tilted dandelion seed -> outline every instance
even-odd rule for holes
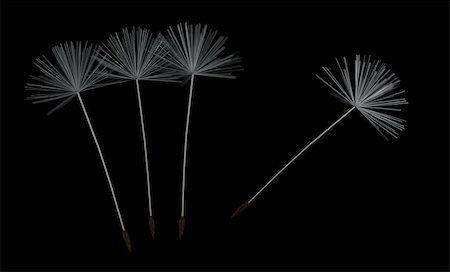
[[[234,54],[224,55],[227,38],[223,36],[218,36],[218,32],[209,30],[207,25],[202,26],[201,24],[192,25],[187,23],[179,24],[175,28],[169,27],[166,35],[160,35],[164,43],[163,50],[164,54],[160,57],[169,64],[168,69],[173,73],[186,78],[190,78],[190,86],[187,111],[184,142],[183,163],[181,203],[181,214],[179,222],[179,238],[181,239],[183,235],[185,226],[185,199],[186,177],[187,153],[187,147],[190,117],[193,92],[193,85],[195,76],[201,76],[232,79],[236,77],[231,74],[242,69],[240,63],[242,59]]]
[[[337,58],[336,60],[339,72],[335,74],[328,68],[323,68],[328,80],[318,75],[315,75],[332,90],[332,95],[338,97],[341,102],[351,105],[352,107],[298,153],[283,167],[254,195],[249,200],[245,202],[232,214],[231,218],[235,217],[247,209],[250,203],[290,165],[305,151],[332,128],[347,116],[356,108],[377,130],[386,139],[390,136],[397,138],[400,131],[404,130],[404,124],[405,120],[391,114],[401,111],[402,106],[406,106],[407,102],[405,98],[400,96],[405,92],[398,89],[399,79],[380,61],[371,60],[370,56],[361,58],[358,54],[355,59],[353,70],[350,70],[349,65],[345,57],[341,63]]]
[[[143,109],[139,80],[170,82],[178,82],[179,75],[175,74],[174,71],[167,69],[168,64],[163,58],[168,54],[162,51],[162,41],[159,36],[155,37],[151,34],[149,30],[141,27],[134,27],[130,30],[123,28],[121,35],[118,32],[110,36],[107,41],[102,47],[103,64],[108,70],[107,76],[112,79],[116,80],[118,83],[131,80],[135,81],[138,103],[141,128],[141,134],[143,141],[144,156],[145,164],[147,193],[149,214],[149,227],[153,238],[155,234],[155,224],[153,215],[151,191],[150,176],[150,170],[147,146],[147,139],[145,130]]]
[[[99,154],[109,186],[121,227],[124,240],[129,251],[131,251],[131,245],[128,233],[125,228],[110,176],[96,135],[84,104],[80,94],[82,92],[94,89],[111,84],[107,79],[104,68],[98,58],[99,47],[88,43],[76,42],[67,42],[52,48],[54,59],[51,60],[45,56],[36,60],[35,64],[42,74],[37,77],[32,75],[34,82],[26,84],[25,89],[37,93],[31,95],[28,99],[35,103],[41,103],[55,101],[60,102],[49,113],[49,114],[62,107],[70,101],[76,96],[78,99],[87,122]]]
[[[405,92],[398,89],[399,79],[387,68],[385,64],[378,60],[372,62],[370,56],[362,58],[357,54],[354,64],[354,68],[352,72],[345,57],[341,63],[336,59],[340,77],[335,76],[329,68],[323,68],[328,80],[318,75],[316,75],[320,80],[324,82],[341,101],[358,109],[361,113],[387,140],[389,135],[397,139],[400,131],[404,130],[404,119],[394,116],[393,113],[401,111],[401,107],[407,104],[406,99],[400,96]]]

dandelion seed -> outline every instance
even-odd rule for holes
[[[323,68],[327,79],[317,75],[315,75],[332,90],[332,94],[338,98],[342,102],[353,106],[291,159],[286,165],[282,168],[254,195],[249,200],[245,202],[232,214],[231,218],[235,217],[247,209],[250,203],[291,164],[305,151],[332,128],[355,109],[359,111],[377,130],[386,139],[390,136],[397,138],[400,131],[404,130],[404,124],[405,120],[391,114],[401,111],[401,107],[407,104],[406,99],[400,96],[405,92],[398,89],[399,80],[384,64],[379,61],[373,61],[370,57],[361,58],[358,54],[355,59],[353,68],[351,71],[345,57],[341,63],[337,58],[336,60],[339,72],[334,74],[329,68]]]
[[[195,76],[201,76],[232,79],[236,77],[230,73],[241,70],[240,64],[241,59],[233,54],[223,56],[225,48],[226,37],[218,36],[218,32],[209,30],[207,25],[203,26],[199,24],[194,25],[186,24],[178,24],[175,29],[169,27],[166,35],[161,37],[164,43],[164,55],[160,58],[166,61],[169,65],[168,69],[174,74],[190,79],[190,85],[186,120],[184,142],[183,164],[181,214],[179,222],[179,238],[181,239],[183,235],[185,226],[185,196],[188,137],[194,81]]]
[[[134,80],[136,85],[136,89],[138,101],[139,113],[143,143],[146,176],[149,217],[149,226],[152,237],[155,235],[155,224],[152,207],[149,158],[148,157],[146,132],[144,124],[144,118],[139,81],[142,80],[151,81],[174,82],[178,82],[175,78],[179,77],[171,71],[167,69],[168,65],[163,58],[166,54],[161,50],[162,41],[160,38],[152,36],[149,30],[138,27],[137,29],[133,27],[130,31],[124,27],[120,36],[117,32],[110,36],[107,41],[102,47],[103,60],[103,64],[108,70],[107,76],[119,82]]]
[[[77,97],[87,122],[99,154],[114,202],[115,209],[118,216],[122,231],[123,238],[129,251],[131,251],[131,245],[127,230],[125,228],[111,179],[96,135],[84,104],[80,93],[86,91],[94,89],[111,84],[107,79],[104,68],[98,60],[98,47],[88,43],[76,42],[67,42],[52,48],[54,59],[50,60],[45,56],[36,60],[35,64],[42,74],[38,77],[32,76],[34,82],[26,84],[25,89],[36,92],[28,98],[34,103],[41,103],[54,101],[59,103],[47,114],[50,114],[64,106],[75,97]]]
[[[108,77],[123,81],[136,80],[160,81],[167,82],[179,82],[175,79],[179,76],[168,69],[168,65],[163,58],[168,54],[163,51],[162,43],[164,42],[159,37],[156,37],[147,29],[139,27],[134,27],[130,30],[123,28],[121,34],[115,33],[108,38],[107,42],[102,45],[101,50],[104,59],[102,64],[109,69],[107,73]]]
[[[381,135],[387,139],[389,135],[396,139],[400,131],[404,130],[404,124],[405,120],[394,116],[393,113],[400,111],[402,106],[407,104],[406,99],[400,96],[405,92],[398,90],[398,83],[401,81],[387,68],[385,64],[378,60],[372,62],[370,56],[362,58],[357,54],[354,64],[354,69],[350,72],[346,58],[344,58],[341,64],[337,58],[336,60],[340,73],[340,77],[333,75],[329,68],[323,68],[328,80],[318,75],[315,75],[331,89],[333,94],[340,98],[341,101],[354,107],[379,131]],[[349,73],[353,72],[353,78]]]

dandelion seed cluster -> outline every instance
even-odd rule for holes
[[[182,194],[182,203],[179,234],[181,239],[184,229],[184,196],[186,177],[187,143],[194,81],[194,76],[200,76],[231,79],[236,77],[233,73],[242,70],[241,58],[235,54],[226,53],[226,37],[218,35],[217,31],[209,29],[207,25],[183,23],[168,28],[166,32],[153,35],[147,28],[135,27],[113,34],[100,46],[85,42],[65,42],[52,48],[53,55],[49,58],[44,56],[36,60],[35,64],[42,75],[30,77],[34,81],[26,84],[25,89],[35,92],[28,97],[33,103],[58,102],[49,114],[59,109],[69,102],[74,96],[78,97],[100,155],[113,197],[127,247],[131,251],[131,245],[122,218],[101,149],[79,92],[82,92],[135,79],[138,96],[142,134],[144,139],[145,156],[147,160],[144,121],[138,80],[174,82],[178,82],[182,79],[190,79],[190,84],[184,143]],[[250,199],[238,208],[233,216],[240,213],[282,172],[306,150],[333,127],[347,116],[352,110],[357,109],[383,137],[397,138],[405,126],[405,121],[397,115],[407,103],[399,86],[400,80],[382,62],[371,57],[356,55],[354,61],[349,62],[346,58],[336,59],[337,68],[322,67],[324,75],[315,75],[331,89],[331,94],[335,96],[342,102],[352,106],[349,110],[305,147],[279,171]],[[146,160],[150,216],[152,215],[151,208],[148,162]],[[154,236],[154,220],[151,216],[150,226]]]

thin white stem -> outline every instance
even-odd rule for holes
[[[192,100],[193,90],[194,74],[192,74],[191,77],[189,96],[187,113],[185,130],[184,145],[183,167],[182,178],[182,189],[181,212],[181,216],[185,216],[185,195],[186,175],[186,171],[187,151],[187,147],[188,135],[190,119],[191,106]]]
[[[106,165],[102,152],[92,125],[85,107],[81,97],[79,93],[76,94],[78,98],[85,116],[91,132],[98,151],[99,155],[101,159],[104,170],[109,184],[110,189],[114,202],[116,210],[120,223],[122,230],[122,231],[126,231],[124,225],[117,201],[112,183]]]
[[[248,203],[252,202],[273,180],[275,180],[278,175],[279,175],[293,162],[305,151],[332,128],[339,122],[347,116],[355,107],[353,107],[346,112],[337,120],[332,124],[318,136],[306,146],[297,154],[282,168],[258,191],[253,197],[248,200]]]
[[[149,215],[152,216],[152,212],[151,193],[150,176],[149,165],[147,148],[147,144],[146,137],[144,121],[142,104],[140,91],[138,79],[135,80],[138,100],[139,109],[141,126],[142,137],[143,141],[144,153],[145,165],[146,175],[147,189],[148,197]]]

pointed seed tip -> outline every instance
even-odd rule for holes
[[[230,218],[231,219],[232,219],[237,216],[243,212],[248,208],[249,204],[248,202],[245,202],[237,208]]]
[[[126,246],[129,252],[132,252],[131,245],[131,241],[129,237],[128,232],[125,230],[123,230],[122,233],[123,238]]]
[[[154,240],[155,234],[155,222],[153,216],[150,216],[149,221],[149,226],[151,235]]]
[[[181,216],[179,222],[179,239],[181,240],[183,236],[185,227],[185,217],[183,216]]]

